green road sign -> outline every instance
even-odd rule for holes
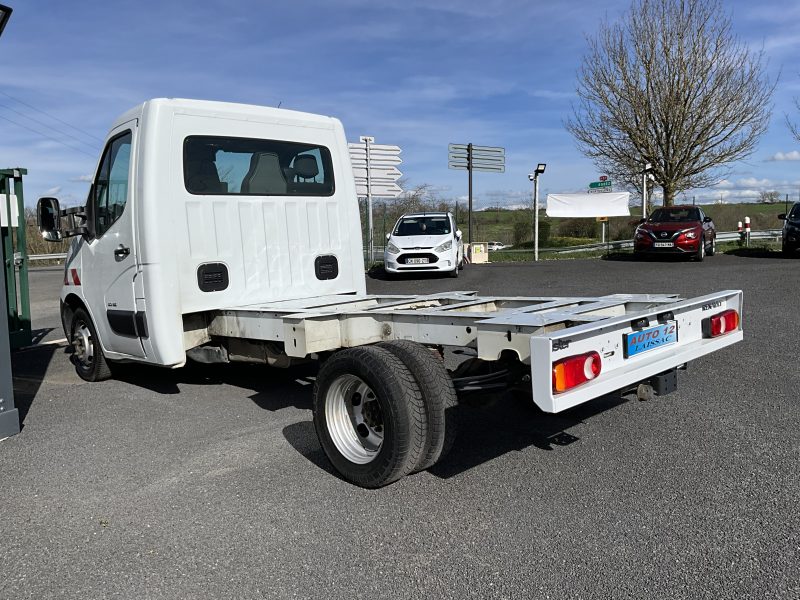
[[[596,188],[611,187],[613,183],[609,180],[606,181],[598,181],[592,182],[589,184],[589,188],[592,189]]]

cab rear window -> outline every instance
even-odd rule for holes
[[[185,188],[190,193],[196,195],[298,196],[331,196],[335,189],[330,151],[324,146],[286,141],[210,136],[191,136],[184,139],[183,154],[183,168]]]

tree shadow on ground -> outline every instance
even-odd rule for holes
[[[727,255],[731,255],[739,257],[751,258],[789,259],[794,258],[790,255],[784,255],[781,251],[763,247],[743,247],[726,250],[724,253]],[[800,257],[800,252],[796,252],[794,257]]]

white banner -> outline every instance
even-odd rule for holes
[[[548,194],[546,214],[551,217],[603,217],[626,216],[630,215],[628,203],[630,194],[626,192],[611,192],[613,193],[591,194],[587,193],[573,194]]]

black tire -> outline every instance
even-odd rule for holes
[[[411,472],[418,463],[423,452],[427,435],[425,409],[421,392],[411,372],[394,354],[374,345],[340,350],[323,364],[317,376],[314,388],[313,417],[316,431],[323,449],[334,467],[347,481],[366,488],[378,488],[394,482]],[[380,444],[369,445],[370,438],[374,442],[380,434]]]
[[[704,260],[706,252],[705,251],[705,238],[701,236],[701,238],[698,250],[692,257],[695,261],[700,262]]]
[[[427,433],[424,451],[413,472],[427,470],[448,454],[452,447],[458,431],[458,417],[457,413],[458,399],[451,379],[443,362],[426,347],[408,340],[396,340],[377,344],[387,350],[399,358],[413,375],[422,393],[427,419]]]
[[[457,264],[454,269],[452,271],[448,272],[448,276],[452,278],[458,278],[459,276],[459,269]]]
[[[713,256],[716,254],[716,236],[714,236],[711,241],[711,243],[710,247],[707,252],[708,257]]]
[[[111,369],[103,353],[95,327],[87,312],[82,308],[77,308],[74,313],[70,326],[70,337],[69,342],[73,350],[72,361],[78,375],[85,381],[96,382],[109,379],[112,375]]]

